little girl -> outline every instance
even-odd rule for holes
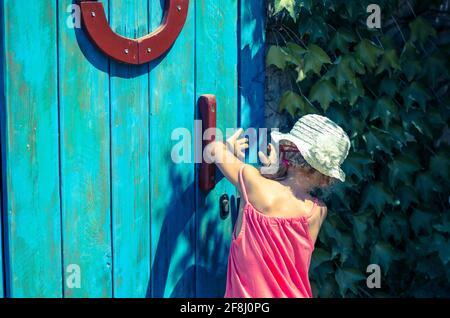
[[[260,159],[265,166],[260,171],[253,167],[243,163],[243,150],[248,148],[247,139],[239,139],[242,130],[227,141],[227,145],[219,142],[211,143],[208,149],[210,161],[214,161],[226,178],[239,189],[241,196],[241,206],[233,237],[229,256],[226,298],[311,298],[312,294],[308,274],[312,254],[319,231],[327,213],[327,206],[309,194],[315,189],[326,187],[336,180],[345,181],[345,175],[340,166],[347,157],[350,147],[350,140],[344,131],[328,118],[316,115],[309,115],[301,118],[289,134],[271,133],[272,141],[269,158],[259,152]]]

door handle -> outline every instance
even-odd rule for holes
[[[205,131],[209,131],[211,136],[210,140],[203,140],[202,149],[202,161],[201,166],[199,172],[199,184],[200,190],[207,192],[215,188],[216,182],[215,173],[216,169],[214,164],[206,163],[204,156],[204,151],[207,146],[211,143],[215,141],[216,137],[216,120],[217,108],[216,97],[213,95],[202,95],[199,99],[199,112],[202,122],[202,136],[204,135]]]
[[[223,220],[227,219],[230,214],[231,207],[230,204],[230,199],[228,195],[227,194],[223,194],[220,198],[220,203],[219,201],[220,209],[220,216],[222,220]]]
[[[182,30],[187,19],[189,4],[189,0],[167,0],[166,2],[163,22],[160,27],[146,36],[136,39],[127,38],[119,35],[112,30],[108,23],[103,5],[101,1],[93,0],[80,0],[81,13],[84,26],[89,37],[103,53],[116,60],[125,63],[139,65],[150,62],[158,58],[168,51],[178,37]]]

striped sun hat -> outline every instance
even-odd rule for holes
[[[286,134],[275,132],[271,133],[272,141],[278,145],[280,141],[285,140],[292,142],[298,149],[308,164],[321,173],[327,176],[335,178],[344,182],[345,180],[345,174],[341,168],[342,164],[347,157],[350,149],[350,141],[348,135],[336,123],[325,117],[317,115],[306,115],[298,120],[290,133]]]

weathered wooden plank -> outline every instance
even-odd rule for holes
[[[166,56],[151,64],[150,83],[151,109],[151,138],[150,142],[151,164],[151,209],[152,261],[150,295],[154,297],[191,297],[195,295],[195,272],[194,268],[195,256],[194,208],[195,196],[194,167],[193,163],[175,164],[171,158],[172,147],[177,143],[171,140],[171,136],[175,128],[184,128],[193,134],[195,101],[194,90],[194,45],[195,1],[190,1],[189,15],[181,35]],[[164,1],[150,1],[151,21],[151,28],[156,28],[161,22],[162,12]]]
[[[110,127],[109,68],[108,59],[96,49],[81,29],[72,29],[67,26],[67,7],[72,4],[73,0],[59,0],[59,32],[60,106],[61,184],[63,231],[63,255],[65,279],[64,290],[66,297],[112,297],[112,257],[111,234],[110,177]],[[67,272],[71,265],[77,265],[81,271],[81,287],[67,283],[75,272]],[[102,1],[107,9],[109,1]],[[40,42],[45,37],[41,35]]]
[[[240,21],[239,20],[240,29],[239,76],[241,122],[244,127],[258,127],[264,123],[264,111],[265,57],[265,2],[257,0],[241,0]]]
[[[240,3],[240,9],[239,26],[240,26],[239,71],[240,125],[247,129],[251,127],[256,129],[260,128],[264,128],[265,120],[264,113],[265,99],[265,25],[266,5],[264,1],[256,0],[242,0]],[[257,144],[253,144],[249,152],[249,160],[252,164],[257,162]]]
[[[5,296],[4,283],[5,285],[3,262],[4,262],[3,257],[3,224],[2,217],[1,217],[0,218],[0,244],[2,253],[0,256],[0,298],[4,298]],[[3,198],[3,189],[1,185],[0,186],[0,194]],[[4,216],[3,215],[3,208],[2,209],[1,214],[1,216]],[[0,106],[3,107],[3,103],[0,103]],[[2,80],[0,78],[0,84],[2,84]],[[3,202],[2,201],[2,208],[3,207]],[[1,72],[1,67],[0,70]],[[1,88],[0,91],[1,93]]]
[[[237,30],[238,0],[197,0],[196,48],[197,54],[196,86],[197,97],[206,93],[217,95],[217,124],[224,134],[227,128],[236,128],[237,123],[238,87],[238,62],[237,58],[238,48]],[[230,218],[224,221],[220,219],[219,208],[219,198],[225,193],[232,197],[236,193],[234,188],[227,180],[222,179],[211,193],[197,193],[197,252],[196,259],[197,297],[223,297],[225,290],[228,251],[232,236],[232,223]]]
[[[25,3],[11,0],[4,0],[4,38],[4,64],[5,104],[2,108],[2,128],[4,188],[7,193],[4,197],[6,250],[8,257],[8,267],[9,297],[62,297],[60,203],[59,176],[57,80],[57,11],[56,2],[33,1]]]
[[[4,151],[3,146],[5,143],[3,127],[3,124],[0,124],[0,160],[2,160],[2,164],[0,166],[0,198],[1,202],[0,217],[0,248],[2,252],[0,255],[0,298],[5,298],[5,292],[4,288],[5,284],[4,274],[3,243],[3,228],[4,202],[4,198],[3,183],[3,155]],[[5,55],[3,41],[5,35],[4,32],[4,22],[3,15],[4,11],[3,9],[4,1],[0,1],[0,121],[3,121],[4,116],[5,104],[5,100],[4,71]]]
[[[112,62],[111,67],[111,109],[112,167],[113,249],[114,297],[145,297],[147,292],[150,278],[150,225],[149,162],[149,65],[139,67]],[[111,25],[114,31],[122,35],[134,38],[148,34],[148,0],[115,0],[110,8],[111,16]]]

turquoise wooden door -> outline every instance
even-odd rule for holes
[[[233,226],[232,217],[222,221],[219,216],[219,198],[223,193],[235,198],[237,191],[225,180],[221,179],[211,193],[202,193],[198,188],[197,166],[193,163],[175,164],[171,159],[173,131],[178,128],[188,129],[195,136],[194,120],[198,118],[197,99],[203,94],[216,94],[218,104],[218,126],[223,129],[241,125],[256,127],[263,125],[264,67],[264,4],[255,0],[191,0],[187,21],[180,36],[166,55],[150,64],[133,66],[111,61],[95,47],[76,23],[77,8],[72,0],[44,1],[0,0],[1,61],[0,77],[2,176],[2,221],[0,276],[0,296],[15,297],[222,297],[224,292],[228,249]],[[159,26],[163,15],[164,1],[146,0],[103,0],[110,24],[118,34],[135,38],[145,35]]]

